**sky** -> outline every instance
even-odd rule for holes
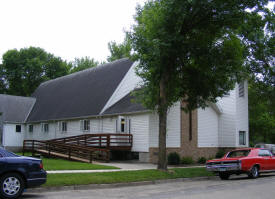
[[[135,8],[138,2],[142,5],[146,0],[0,0],[0,64],[2,56],[7,50],[24,48],[29,46],[40,47],[44,49],[48,52],[60,57],[65,60],[70,61],[77,57],[78,58],[87,56],[98,61],[104,61],[110,54],[108,48],[108,42],[113,41],[121,43],[125,37],[124,30],[129,30],[134,21],[133,17],[135,13]]]
[[[125,37],[124,30],[129,30],[134,21],[135,10],[137,3],[143,4],[144,0],[0,0],[0,58],[7,50],[24,48],[29,46],[40,47],[48,52],[60,57],[65,60],[72,61],[76,56],[77,58],[88,56],[99,61],[104,61],[110,54],[108,48],[108,42],[113,41],[121,43]]]

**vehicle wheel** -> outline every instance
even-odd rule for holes
[[[253,178],[254,179],[258,177],[259,177],[259,168],[257,166],[253,166],[248,175],[250,177],[248,178]]]
[[[1,185],[0,192],[0,198],[11,199],[15,199],[19,197],[22,193],[24,189],[25,184],[23,179],[19,174],[15,173],[8,173],[1,177],[0,182],[0,187]]]
[[[224,180],[228,180],[230,176],[230,174],[222,172],[220,172],[219,175],[220,179]]]

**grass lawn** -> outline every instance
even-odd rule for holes
[[[59,170],[91,170],[110,169],[119,169],[119,168],[111,166],[100,165],[87,163],[78,162],[74,161],[70,161],[61,159],[53,158],[48,158],[42,157],[43,164],[46,171]],[[31,156],[31,154],[29,153],[25,153],[25,156]],[[18,155],[22,155],[22,153],[17,153]]]
[[[48,174],[47,182],[44,186],[48,187],[53,186],[79,185],[92,184],[107,184],[114,183],[129,182],[146,181],[150,181],[164,179],[186,178],[206,176],[213,176],[213,174],[205,170],[205,168],[175,168],[168,170],[171,172],[164,172],[157,170],[151,170],[129,171],[108,172],[104,173],[88,173],[66,174]]]

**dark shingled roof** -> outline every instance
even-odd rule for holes
[[[131,96],[130,92],[128,95],[127,95],[116,103],[106,110],[103,114],[104,115],[119,114],[124,113],[128,113],[141,112],[149,110],[147,109],[140,104],[141,103],[136,103],[134,100],[134,96]]]
[[[26,120],[32,108],[35,103],[35,98],[27,97],[16,96],[6,95],[0,94],[0,112],[3,113],[3,121],[6,122],[24,123]]]
[[[89,116],[94,116],[98,115],[114,92],[117,87],[134,62],[127,59],[122,59],[114,62],[95,67],[69,75],[48,81],[40,85],[32,95],[37,99],[34,107],[27,121],[32,122],[77,118]]]

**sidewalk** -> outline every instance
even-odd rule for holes
[[[149,169],[156,169],[157,167],[157,165],[148,163],[141,163],[137,161],[122,161],[124,162],[119,162],[103,163],[95,162],[93,163],[103,165],[110,166],[114,166],[119,168],[121,169],[115,169],[97,170],[65,170],[51,171],[47,171],[48,174],[68,173],[92,173],[109,172],[128,171],[146,170]],[[167,168],[201,168],[205,166],[186,166],[180,167],[170,166]]]

